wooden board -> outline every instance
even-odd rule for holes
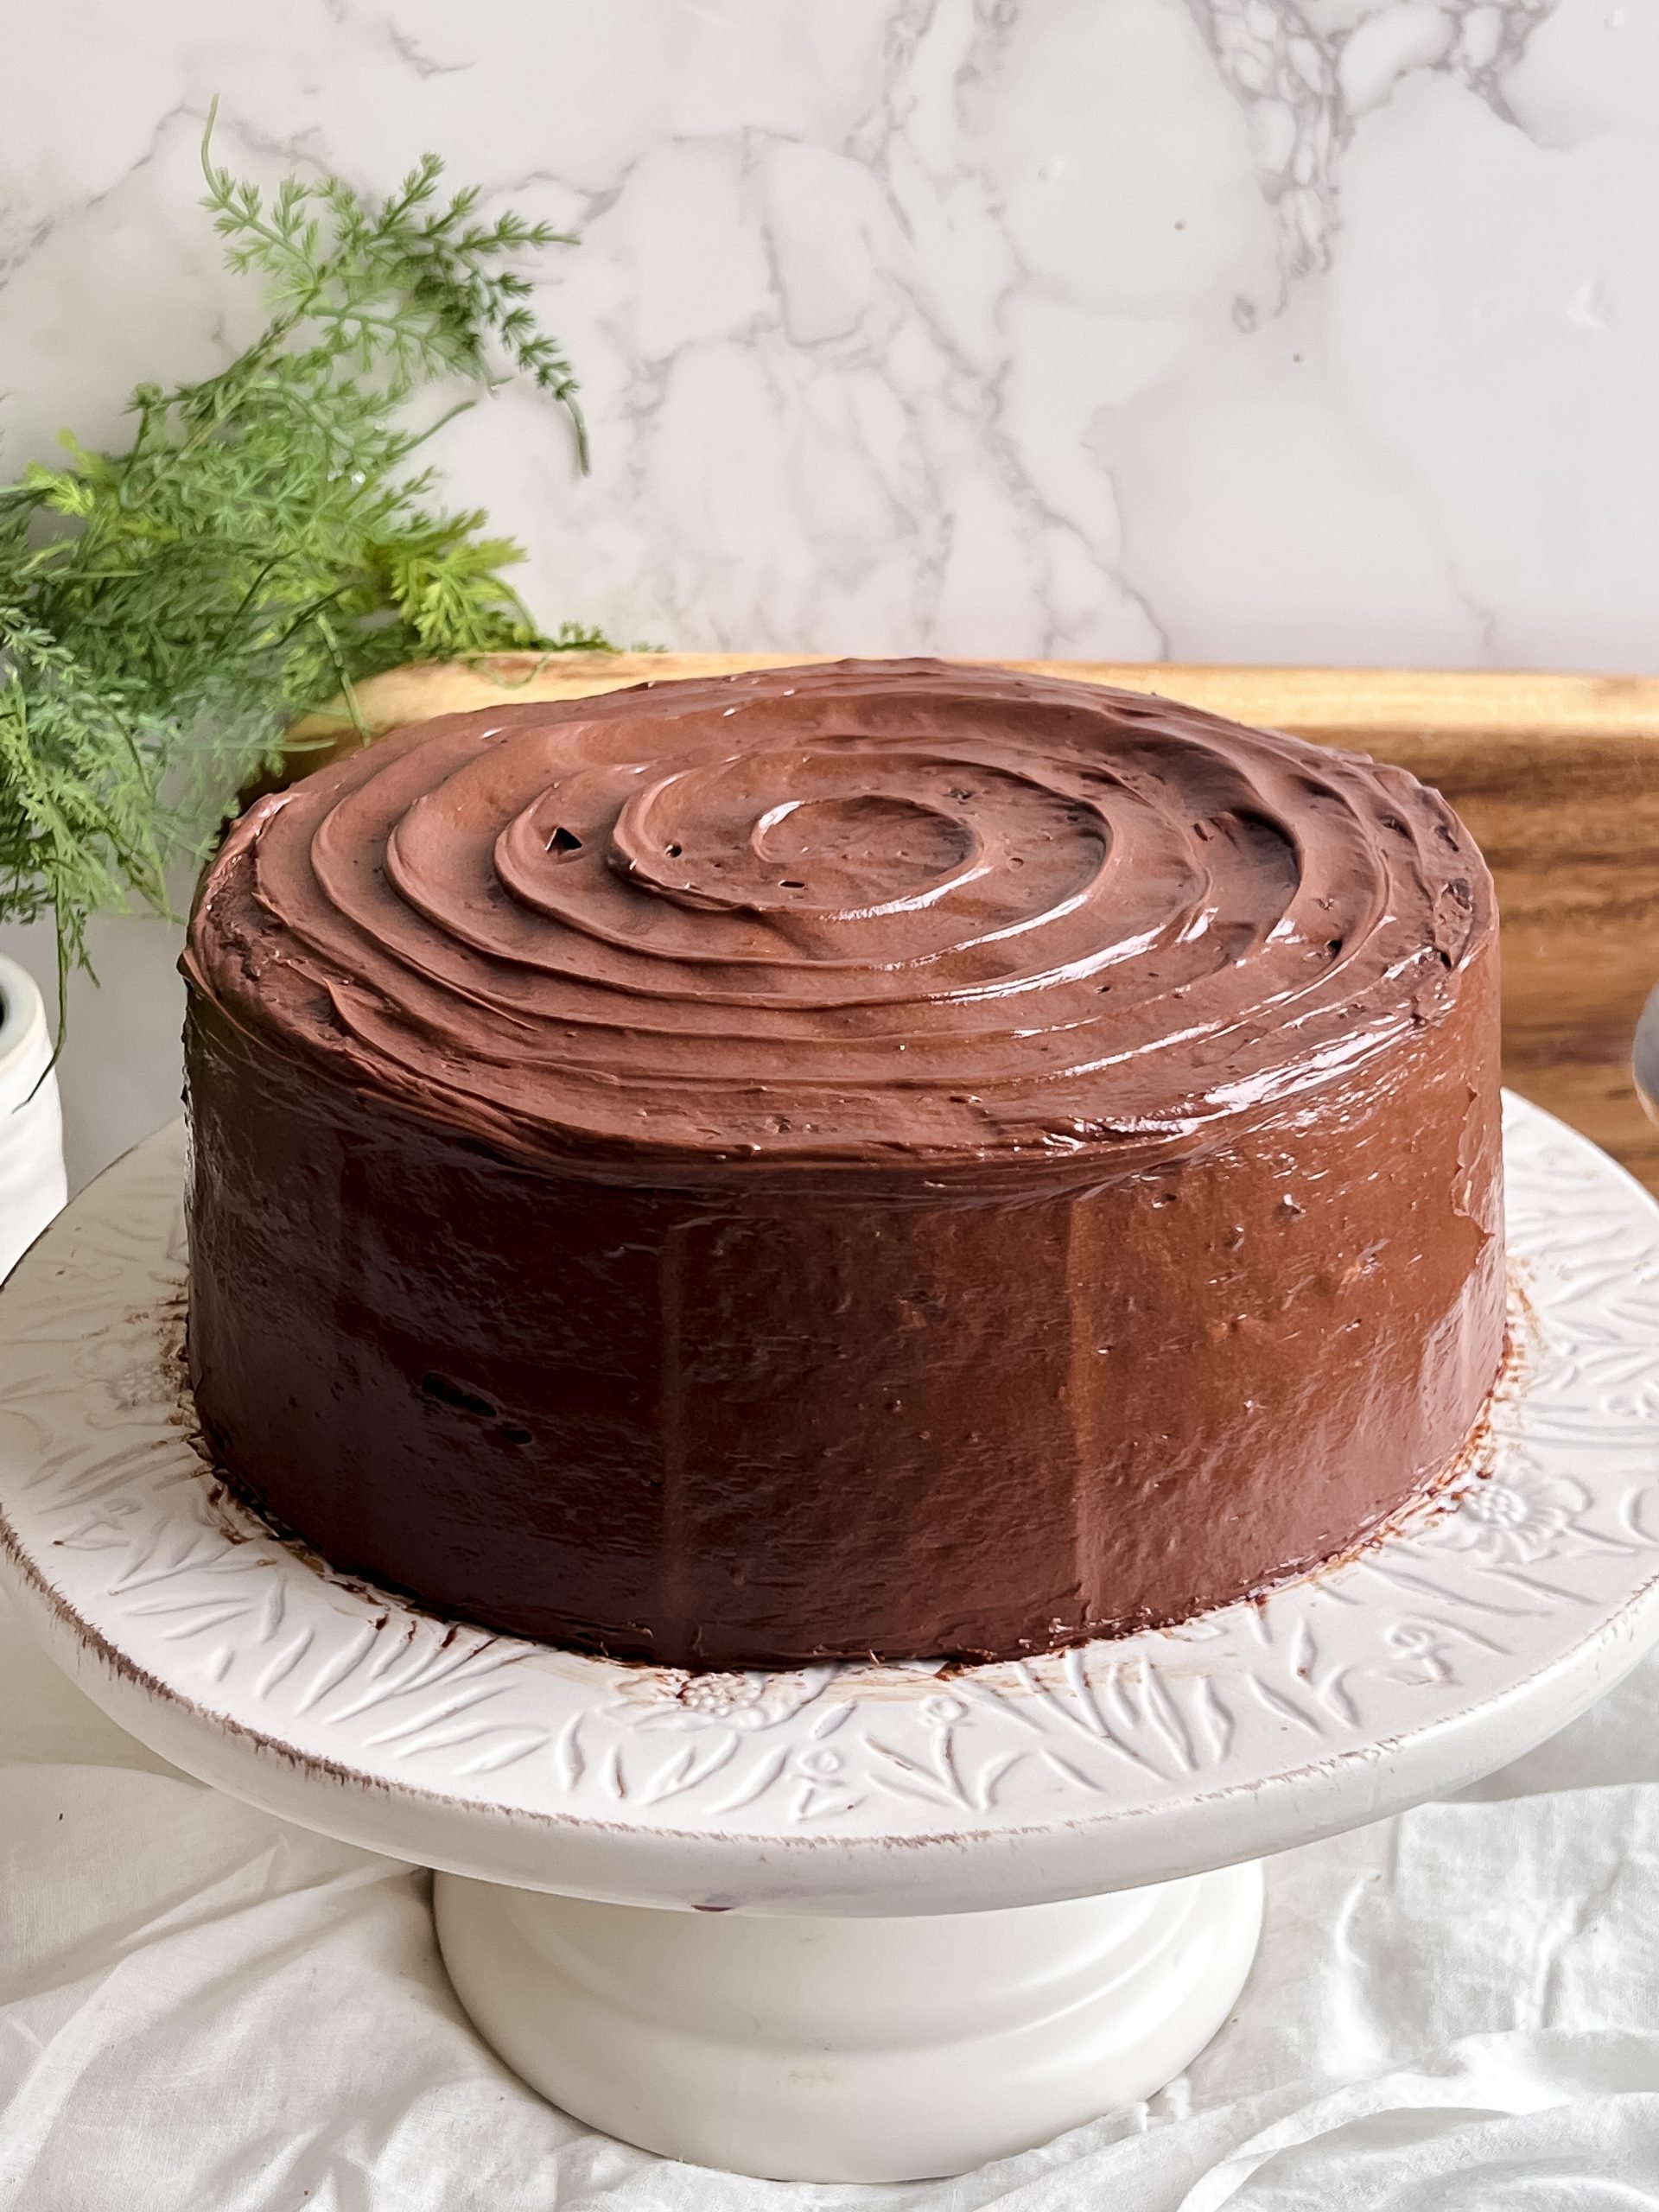
[[[1351,746],[1400,764],[1443,790],[1482,844],[1497,879],[1503,920],[1506,1077],[1515,1088],[1583,1129],[1659,1193],[1659,1129],[1643,1115],[1630,1076],[1630,1042],[1646,993],[1659,978],[1659,679],[1528,673],[1013,662],[1007,665],[1169,695],[1242,720],[1292,731],[1318,742]],[[587,655],[503,656],[474,665],[434,665],[394,671],[361,688],[359,708],[372,730],[461,708],[594,693],[642,681],[712,674],[824,656]],[[315,760],[356,740],[348,725],[319,718],[294,734],[316,745]]]

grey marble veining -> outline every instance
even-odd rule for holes
[[[511,388],[454,425],[441,450],[454,489],[525,542],[537,610],[677,646],[1632,667],[1654,664],[1659,547],[1659,296],[1651,245],[1659,211],[1659,9],[1621,0],[289,0],[282,9],[161,0],[148,7],[14,10],[0,104],[0,465],[13,472],[66,422],[93,441],[115,437],[134,380],[200,373],[251,327],[257,308],[220,269],[196,199],[201,120],[219,95],[221,157],[261,178],[319,163],[384,188],[427,146],[490,196],[582,233],[538,266],[539,303],[582,372],[595,463],[582,480],[557,410]],[[138,1048],[98,1098],[70,1088],[71,1148],[82,1172],[169,1103],[174,1060]],[[160,933],[111,957],[136,1007],[167,963]]]
[[[1218,70],[1248,118],[1258,186],[1278,222],[1282,298],[1295,278],[1329,267],[1340,219],[1341,162],[1362,117],[1386,102],[1398,86],[1420,72],[1439,73],[1465,86],[1504,122],[1515,122],[1504,87],[1533,33],[1560,0],[1440,0],[1440,4],[1392,4],[1390,0],[1187,0]],[[1241,299],[1236,310],[1244,328],[1255,328],[1260,314],[1255,304]]]

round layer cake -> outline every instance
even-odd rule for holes
[[[1503,1343],[1496,935],[1489,874],[1456,816],[1408,773],[1140,695],[981,668],[911,661],[803,666],[449,716],[404,729],[251,809],[207,872],[189,936],[190,1368],[205,1436],[237,1484],[327,1558],[455,1615],[530,1637],[690,1668],[785,1665],[845,1656],[1004,1657],[1185,1618],[1338,1555],[1436,1480],[1465,1448],[1493,1386]]]

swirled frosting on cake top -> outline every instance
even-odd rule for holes
[[[939,1169],[1108,1152],[1130,1160],[1192,1147],[1236,1116],[1274,1109],[1446,1010],[1491,915],[1490,877],[1455,815],[1408,773],[1138,693],[913,659],[799,666],[446,716],[402,730],[257,805],[235,828],[203,885],[186,963],[195,983],[240,1026],[487,1141],[607,1166],[766,1157],[779,1166],[933,1162]]]

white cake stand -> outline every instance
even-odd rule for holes
[[[191,1773],[277,1815],[437,1870],[437,1928],[456,1990],[484,2035],[528,2081],[587,2121],[672,2155],[782,2178],[897,2179],[966,2168],[1153,2092],[1221,2026],[1246,1979],[1260,1920],[1260,1855],[1370,1821],[1478,1777],[1572,1719],[1659,1638],[1659,1207],[1592,1146],[1533,1108],[1511,1103],[1507,1140],[1521,1352],[1479,1468],[1356,1560],[1256,1604],[1039,1662],[974,1669],[870,1665],[702,1677],[588,1659],[451,1624],[323,1568],[230,1500],[194,1453],[178,1358],[184,1282],[179,1131],[152,1139],[86,1192],[30,1253],[0,1298],[0,1548],[21,1601],[63,1664],[112,1718]]]

